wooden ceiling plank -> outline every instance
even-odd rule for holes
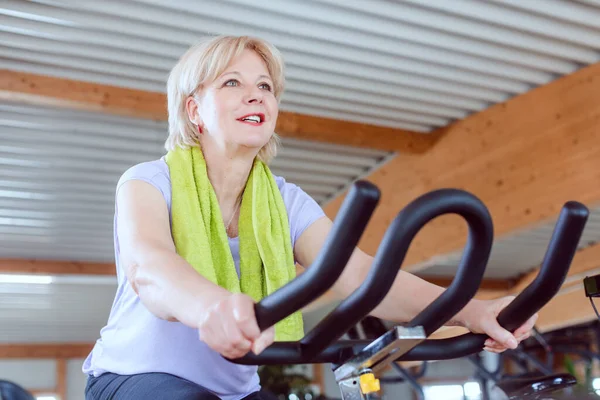
[[[93,343],[26,343],[12,344],[0,343],[0,359],[69,359],[84,358],[88,356],[94,345]]]
[[[480,198],[490,211],[493,219],[496,237],[543,223],[558,216],[561,208],[566,201],[575,200],[592,207],[600,202],[600,62],[473,115],[444,129],[445,133],[434,147],[424,154],[408,154],[395,158],[366,178],[381,189],[382,198],[360,242],[360,248],[374,255],[387,228],[400,210],[419,196],[436,189],[452,187],[466,190]],[[462,218],[454,215],[444,215],[432,221],[417,234],[406,257],[403,269],[417,272],[413,265],[425,265],[430,259],[460,250],[466,243],[467,227]],[[333,219],[345,197],[341,196],[327,205],[326,212]]]
[[[4,70],[0,74],[0,99],[12,102],[23,102],[29,104],[77,109],[89,111],[98,111],[120,115],[162,121],[167,121],[167,99],[164,93],[146,91],[20,72]],[[284,137],[329,143],[408,153],[422,153],[428,151],[444,133],[440,132],[426,134],[400,129],[289,112],[280,110],[276,127],[276,132]]]
[[[116,275],[115,263],[104,263],[52,260],[20,259],[0,259],[0,273],[42,274],[49,275],[75,274],[92,275]]]

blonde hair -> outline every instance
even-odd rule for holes
[[[170,72],[167,85],[168,113],[169,135],[165,143],[165,149],[169,151],[174,149],[178,146],[184,148],[198,145],[196,133],[196,127],[189,119],[186,108],[186,99],[193,94],[206,83],[214,81],[225,70],[232,60],[238,56],[246,49],[254,50],[264,61],[274,84],[273,92],[279,102],[284,89],[284,64],[280,52],[272,45],[262,39],[245,36],[218,36],[203,40],[189,48]],[[275,132],[270,140],[258,153],[258,158],[268,164],[276,155],[280,141],[278,136]]]

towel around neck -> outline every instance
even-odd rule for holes
[[[245,293],[257,302],[295,278],[296,272],[287,213],[280,191],[268,166],[259,160],[255,160],[243,193],[238,226],[240,249],[240,276],[237,274],[221,212],[214,189],[208,177],[206,163],[200,148],[196,146],[185,149],[179,148],[168,152],[165,158],[169,167],[172,189],[171,217],[172,221],[172,234],[177,252],[203,277],[233,293]],[[304,335],[301,312],[297,312],[275,324],[275,341],[297,341]]]

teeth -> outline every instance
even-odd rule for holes
[[[245,121],[250,121],[258,123],[262,120],[261,119],[259,116],[255,115],[251,116],[249,116],[242,119]]]

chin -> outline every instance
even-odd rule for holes
[[[255,148],[259,149],[266,145],[269,141],[272,136],[271,134],[267,135],[259,135],[253,134],[255,135],[249,135],[242,137],[244,138],[239,138],[238,143],[243,146],[251,148]]]
[[[255,150],[257,153],[269,142],[260,141],[262,142],[246,142],[248,141],[240,143],[239,142],[240,146]]]

